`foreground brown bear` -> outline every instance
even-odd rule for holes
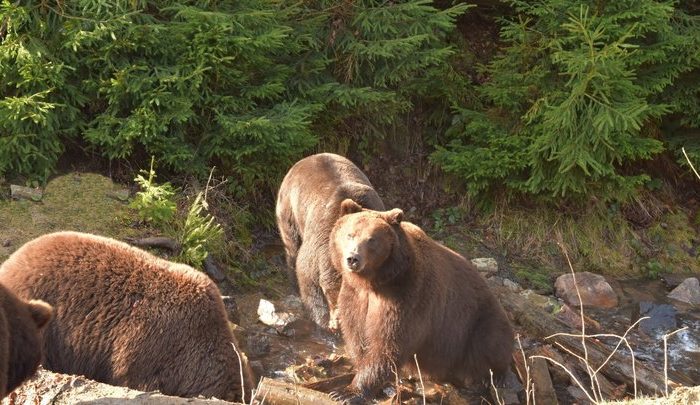
[[[392,366],[413,367],[415,353],[422,373],[438,380],[462,383],[466,381],[477,383],[489,376],[489,368],[498,379],[507,371],[511,360],[513,333],[505,312],[471,263],[458,254],[431,239],[418,226],[402,221],[403,212],[399,209],[381,212],[363,209],[350,199],[341,204],[341,215],[332,232],[331,245],[333,264],[342,273],[343,281],[338,303],[339,320],[345,343],[355,363],[357,373],[348,390],[338,395],[353,402],[370,398],[392,374]]]
[[[295,164],[285,176],[279,190],[276,208],[276,216],[280,234],[285,247],[288,268],[292,282],[297,285],[302,300],[315,322],[322,327],[329,327],[329,313],[334,311],[340,289],[341,276],[332,266],[328,250],[330,232],[338,217],[340,204],[345,199],[350,198],[367,208],[379,210],[383,210],[384,206],[380,198],[363,172],[349,160],[341,156],[328,153],[321,153],[304,158]],[[331,322],[331,330],[336,326]]]
[[[20,299],[0,283],[0,399],[12,391],[35,372],[40,363],[42,346],[41,341],[42,330],[51,318],[52,308],[44,302],[36,300],[26,301]]]
[[[145,391],[159,390],[165,394],[187,397],[202,395],[230,400],[241,400],[241,371],[235,347],[237,343],[229,327],[223,303],[218,288],[204,274],[184,265],[167,261],[116,240],[75,232],[58,232],[40,237],[25,244],[0,267],[0,281],[23,297],[35,297],[46,301],[55,307],[55,317],[45,332],[44,367],[57,372],[83,375],[98,381]],[[251,389],[250,381],[246,381],[245,389]],[[245,368],[247,379],[251,374]]]

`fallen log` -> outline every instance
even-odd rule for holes
[[[574,331],[552,315],[529,303],[527,299],[494,283],[490,283],[491,290],[496,294],[504,308],[513,318],[520,325],[526,330],[529,335],[542,339],[560,333],[580,334],[580,331]],[[623,355],[619,352],[615,352],[600,372],[614,381],[627,384],[628,388],[634,386],[636,372],[636,385],[641,392],[648,395],[663,394],[665,387],[664,383],[663,370],[655,371],[637,359],[633,373],[631,357]],[[597,369],[608,357],[612,349],[596,339],[588,338],[586,344],[588,363],[593,369]],[[552,344],[581,357],[585,357],[581,337],[559,335],[548,338],[547,342]],[[689,386],[693,385],[691,380],[679,373],[669,370],[669,386],[685,385]]]
[[[532,358],[530,364],[530,372],[535,389],[534,390],[535,403],[557,405],[558,403],[557,397],[553,385],[546,360],[538,357],[539,358]]]
[[[352,381],[354,377],[355,373],[348,373],[344,374],[314,382],[306,383],[302,384],[303,387],[317,391],[328,393],[342,389],[349,385]]]
[[[338,404],[340,403],[330,398],[328,394],[310,389],[297,384],[292,384],[263,377],[255,392],[254,400],[265,404],[282,405],[310,405],[314,404],[323,405]]]

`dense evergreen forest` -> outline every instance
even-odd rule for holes
[[[395,162],[425,161],[452,205],[464,200],[453,196],[467,196],[472,204],[494,210],[503,200],[520,207],[536,205],[574,212],[594,205],[599,212],[621,211],[669,187],[689,194],[698,187],[684,155],[700,165],[700,6],[696,1],[644,0],[598,1],[557,0],[460,2],[419,0],[397,1],[321,1],[253,0],[229,1],[125,0],[26,1],[1,0],[0,15],[0,177],[40,185],[57,171],[62,158],[80,156],[117,165],[126,162],[146,168],[153,156],[159,171],[170,177],[185,176],[206,181],[211,167],[226,180],[226,193],[240,207],[272,207],[278,183],[291,164],[311,151],[335,151],[367,164],[392,156]],[[433,215],[436,225],[451,221],[454,212],[442,209]],[[387,181],[411,186],[398,170]]]

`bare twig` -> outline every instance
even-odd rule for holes
[[[667,355],[667,339],[671,336],[675,334],[688,328],[687,326],[676,330],[670,333],[663,335],[664,355],[664,378],[665,396],[668,396],[668,378]]]
[[[426,404],[425,389],[423,381],[421,372],[417,358],[417,354],[414,354],[414,360],[416,364],[417,369],[421,386],[422,397],[423,401],[423,405],[425,405]]]
[[[534,355],[529,358],[542,358],[558,366],[564,370],[579,387],[584,393],[592,403],[599,403],[599,401],[596,401],[587,391],[582,384],[571,371],[562,364],[555,360],[546,356]]]
[[[525,387],[526,401],[526,405],[530,405],[530,396],[532,395],[534,401],[534,393],[530,391],[532,381],[531,383],[529,364],[523,349],[520,338],[520,334],[516,334],[516,338],[524,363],[526,376],[525,377]]]
[[[637,399],[637,384],[635,360],[634,352],[627,338],[627,336],[631,330],[635,327],[642,321],[650,317],[641,317],[628,328],[622,336],[611,334],[600,334],[584,335],[584,338],[589,338],[610,337],[617,338],[618,342],[606,359],[593,371],[597,375],[601,370],[612,358],[617,351],[621,343],[624,341],[626,346],[630,350],[632,361],[632,369],[633,375],[634,395]],[[556,333],[544,338],[549,339],[553,337],[561,336],[579,337],[583,335],[567,333]],[[561,348],[582,361],[585,361],[585,359],[557,343]]]
[[[690,160],[684,148],[685,147],[682,147],[682,151],[688,163],[695,174],[700,180],[700,174],[699,174]]]
[[[597,380],[596,374],[591,367],[589,363],[588,348],[587,348],[585,335],[586,323],[584,312],[584,306],[578,285],[576,279],[576,275],[569,257],[567,250],[563,244],[561,235],[557,235],[558,242],[557,243],[562,251],[566,259],[573,278],[573,282],[578,299],[580,311],[581,325],[581,343],[584,354],[584,365],[589,375],[591,382],[591,387],[593,394],[597,401],[596,402],[601,400],[600,385]]]
[[[233,342],[230,342],[230,343],[234,350],[238,359],[239,364],[239,368],[241,383],[241,390],[242,394],[241,402],[245,404],[246,403],[245,396],[245,381],[243,367],[243,362],[240,354],[238,350]]]
[[[204,192],[203,201],[203,203],[206,209],[208,210],[207,201],[207,195],[214,170],[215,170],[215,166],[213,166],[210,171],[209,177],[206,184]]]
[[[505,405],[505,401],[500,398],[497,388],[494,383],[493,376],[493,371],[489,368],[491,386],[493,390],[495,397],[496,403],[499,405]]]

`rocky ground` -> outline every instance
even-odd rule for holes
[[[667,353],[670,372],[677,373],[686,385],[700,385],[700,336],[700,288],[697,274],[669,275],[662,281],[616,280],[585,272],[576,273],[576,290],[571,273],[562,275],[550,287],[551,295],[525,289],[512,279],[512,272],[499,267],[499,260],[487,257],[474,259],[475,264],[494,287],[518,302],[525,302],[529,311],[537,316],[555,318],[567,330],[580,330],[582,325],[578,304],[582,301],[587,310],[584,318],[587,333],[622,333],[643,315],[651,318],[641,321],[628,337],[637,358],[658,372],[663,371],[663,355]],[[262,274],[275,280],[263,289],[242,286],[229,276],[219,284],[227,295],[234,331],[243,344],[257,374],[296,386],[313,385],[334,377],[342,381],[352,370],[339,338],[319,330],[305,318],[299,301],[283,281],[280,245],[272,243],[262,267],[268,267]],[[100,175],[83,173],[70,173],[53,179],[39,195],[30,190],[15,189],[19,199],[0,199],[0,261],[28,240],[45,233],[60,230],[77,230],[123,239],[153,236],[151,230],[135,227],[126,205],[130,191]],[[537,402],[586,403],[591,401],[575,381],[584,381],[583,388],[588,389],[586,368],[575,357],[528,329],[532,325],[522,324],[517,326],[524,356],[547,356],[565,365],[573,374],[568,374],[551,361],[529,360],[527,364],[536,383]],[[38,376],[4,400],[3,404],[26,403],[117,403],[127,401],[138,403],[179,403],[153,393],[145,394],[95,383],[80,377],[58,375],[41,370]],[[421,380],[414,377],[398,381],[385,390],[383,402],[401,398],[401,403],[441,403],[458,404],[495,402],[487,390],[469,391]],[[500,390],[499,399],[506,403],[524,403],[523,381],[527,380],[526,362],[515,352],[516,371],[508,387]],[[601,376],[601,395],[607,399],[623,399],[633,392],[632,384]],[[661,341],[664,335],[679,329],[664,352]],[[695,391],[678,390],[678,398],[691,398]],[[593,339],[604,345],[614,344],[614,339],[600,338]],[[511,312],[514,321],[523,323],[524,316]],[[217,403],[196,400],[186,403]]]

